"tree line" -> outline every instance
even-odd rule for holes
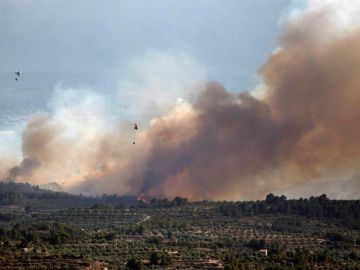
[[[220,213],[226,216],[238,217],[251,216],[266,214],[273,214],[296,215],[303,216],[308,218],[327,219],[331,219],[338,222],[342,225],[352,229],[360,229],[360,200],[331,200],[324,194],[317,197],[311,197],[308,199],[294,199],[288,200],[284,195],[280,196],[276,196],[272,193],[267,195],[265,200],[259,201],[231,202],[222,202],[218,209]]]

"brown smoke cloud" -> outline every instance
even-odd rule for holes
[[[360,174],[360,127],[358,123],[360,118],[360,31],[354,30],[340,36],[323,39],[321,35],[321,27],[310,28],[319,18],[313,16],[300,23],[291,23],[284,25],[280,40],[281,48],[272,55],[259,71],[266,89],[262,99],[247,92],[235,94],[227,91],[220,83],[209,82],[193,106],[185,102],[179,104],[167,115],[154,119],[147,128],[139,133],[136,146],[131,145],[123,127],[119,126],[105,132],[99,132],[90,138],[80,141],[68,138],[61,124],[47,117],[34,118],[28,125],[23,134],[23,162],[9,172],[12,177],[40,182],[51,177],[65,179],[71,191],[93,193],[144,194],[170,197],[180,195],[193,199],[260,199],[267,193],[290,188],[301,184],[327,180],[345,180]]]
[[[210,83],[204,93],[200,96],[195,108],[198,113],[194,121],[196,133],[188,140],[181,139],[175,146],[167,144],[167,138],[175,135],[169,127],[165,126],[152,136],[152,146],[143,178],[142,192],[158,195],[174,195],[178,194],[192,198],[242,198],[251,199],[263,197],[267,192],[274,191],[303,182],[330,179],[343,179],[359,173],[360,145],[359,141],[360,129],[358,122],[360,118],[360,77],[358,73],[360,69],[360,32],[356,31],[330,41],[323,41],[304,24],[286,27],[281,40],[282,48],[271,56],[259,72],[267,88],[266,97],[262,100],[257,99],[246,93],[235,95],[228,93],[220,84]],[[191,129],[185,125],[184,130]],[[166,139],[161,135],[165,133]]]

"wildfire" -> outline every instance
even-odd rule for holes
[[[146,204],[149,204],[150,203],[148,199],[146,198],[144,194],[140,194],[139,196],[138,194],[137,201],[140,201]]]

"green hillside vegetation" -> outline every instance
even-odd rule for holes
[[[265,200],[252,202],[218,202],[208,201],[190,202],[185,198],[177,197],[171,200],[151,198],[149,203],[137,202],[135,197],[122,197],[111,195],[92,197],[42,190],[27,184],[0,183],[0,269],[106,269],[186,269],[356,269],[360,269],[359,201],[331,200],[324,195],[307,199],[289,200],[282,196],[268,195]]]
[[[28,184],[8,182],[0,182],[0,206],[5,206],[14,205],[26,207],[27,206],[33,209],[64,209],[74,207],[88,207],[97,204],[111,205],[136,203],[136,197],[132,196],[125,196],[109,195],[105,194],[100,197],[92,197],[80,195],[74,195],[63,192],[55,192],[48,190],[41,189],[37,186],[32,186]]]

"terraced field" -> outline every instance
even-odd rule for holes
[[[270,269],[276,265],[293,269],[301,265],[300,254],[305,254],[313,260],[312,269],[340,269],[359,266],[359,259],[356,254],[360,231],[337,226],[331,223],[297,216],[290,217],[285,215],[264,215],[238,218],[225,216],[218,211],[216,204],[206,203],[188,203],[177,207],[157,207],[149,205],[138,205],[127,208],[123,207],[99,206],[61,210],[34,211],[29,213],[18,210],[13,212],[14,219],[9,222],[2,222],[3,236],[8,234],[10,239],[1,245],[0,269],[126,269],[130,259],[135,259],[153,269],[219,269],[224,268],[230,255],[239,260],[244,269]],[[293,218],[299,226],[294,232],[284,231],[274,228],[275,222]],[[171,258],[171,263],[164,265],[149,265],[153,253],[165,254]],[[258,251],[265,248],[270,253],[266,256]],[[328,258],[321,260],[317,259],[325,254]],[[15,238],[17,225],[20,236]],[[334,239],[340,235],[343,239]],[[331,238],[331,234],[335,234],[335,238]],[[26,233],[22,233],[21,226]]]

